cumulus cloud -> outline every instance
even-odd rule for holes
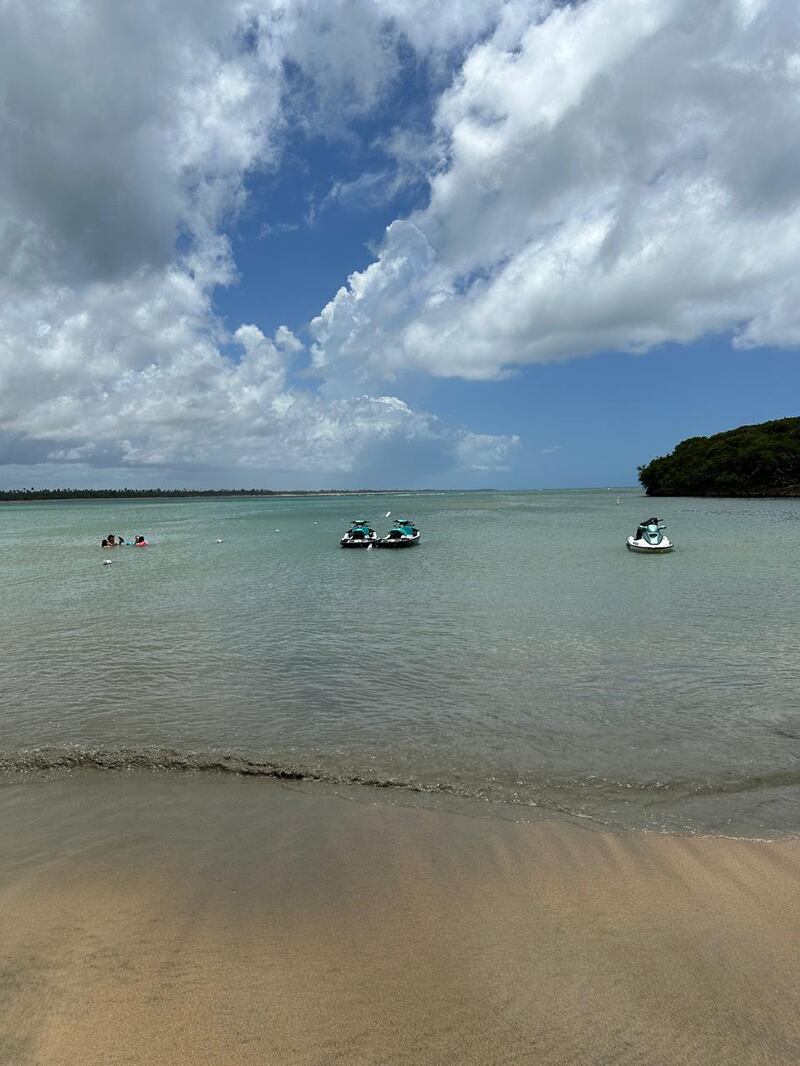
[[[800,143],[792,134],[800,117],[800,12],[794,0],[731,0],[723,5],[685,0],[590,0],[574,4],[534,0],[198,0],[41,3],[5,0],[0,48],[0,463],[125,471],[134,467],[280,469],[315,472],[392,469],[402,451],[427,469],[502,469],[514,454],[516,437],[481,435],[413,409],[397,396],[408,372],[492,380],[521,364],[556,360],[608,349],[643,352],[664,341],[686,341],[708,332],[729,332],[739,347],[800,344]],[[419,209],[389,225],[374,263],[352,275],[310,324],[311,351],[284,326],[268,337],[253,324],[223,323],[215,313],[215,291],[238,280],[231,237],[255,172],[275,170],[296,131],[347,138],[363,116],[391,113],[396,127],[383,130],[383,160],[360,176],[332,182],[325,206],[334,211],[355,198],[374,202],[423,180],[428,195]],[[441,89],[429,125],[403,126],[401,100],[385,110],[404,64],[423,63]],[[291,227],[267,206],[265,236]]]
[[[519,437],[515,435],[503,437],[469,432],[464,432],[456,444],[456,452],[463,468],[481,471],[492,471],[506,468],[515,448],[519,443]]]
[[[401,41],[429,51],[439,37],[457,48],[490,24],[497,3],[465,3],[456,25],[426,0],[401,6],[378,0],[176,0],[165,6],[150,0],[29,4],[10,0],[2,5],[0,44],[0,259],[4,300],[0,304],[0,462],[20,471],[26,462],[73,471],[90,464],[113,472],[137,467],[233,467],[345,472],[358,467],[372,446],[426,446],[459,466],[468,430],[449,427],[391,397],[355,390],[332,399],[291,382],[304,345],[284,326],[268,338],[253,324],[227,330],[214,313],[214,289],[237,281],[228,231],[245,201],[250,174],[279,166],[285,135],[292,122],[344,135],[349,119],[368,112],[388,90],[397,74]],[[433,34],[424,44],[417,25],[423,13]],[[514,441],[500,437],[492,446],[500,459]]]
[[[235,3],[174,3],[163,7],[152,2],[107,5],[85,2],[33,6],[12,0],[4,6],[0,53],[3,87],[0,249],[8,281],[23,290],[43,283],[122,280],[137,269],[163,267],[173,260],[176,239],[184,233],[214,260],[228,258],[216,230],[222,214],[235,206],[244,172],[257,161],[270,162],[269,136],[279,119],[280,87],[275,69],[276,55],[242,50],[236,37],[242,13]]]
[[[494,31],[474,46],[436,109],[435,127],[441,163],[430,172],[430,201],[424,209],[389,226],[378,258],[365,271],[354,274],[313,322],[315,364],[322,369],[348,362],[356,374],[396,376],[404,368],[477,379],[496,378],[517,364],[550,361],[610,349],[642,352],[664,341],[686,342],[708,332],[730,332],[738,346],[799,344],[800,331],[800,142],[792,134],[800,119],[800,8],[791,0],[736,0],[723,4],[698,4],[692,0],[588,0],[574,5],[505,4]]]
[[[363,271],[351,273],[346,287],[342,287],[311,324],[311,331],[317,342],[313,349],[313,362],[317,369],[328,368],[332,354],[337,361],[352,360],[365,370],[371,367],[380,372],[406,368],[412,364],[413,352],[403,344],[410,316],[419,308],[443,299],[446,294],[435,289],[432,280],[436,272],[436,254],[422,231],[411,222],[398,220],[388,227],[383,249],[379,259]]]
[[[19,454],[25,437],[36,445],[26,450],[31,461],[82,462],[104,467],[192,467],[346,473],[370,463],[364,452],[390,443],[399,457],[410,443],[447,457],[449,467],[485,466],[486,459],[471,464],[463,447],[473,438],[467,430],[447,426],[391,396],[350,395],[331,400],[288,383],[289,370],[304,345],[284,326],[270,338],[254,325],[242,325],[229,337],[214,329],[208,294],[200,282],[175,269],[169,276],[153,274],[110,291],[106,285],[93,285],[76,314],[67,295],[68,308],[40,303],[38,323],[27,331],[28,358],[9,366],[0,400],[0,420],[6,433],[5,459],[12,462],[11,441]],[[513,437],[489,438],[487,453],[502,467],[516,442]]]

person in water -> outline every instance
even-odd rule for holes
[[[107,546],[112,547],[116,546],[115,534],[108,533],[107,538]]]
[[[147,547],[148,543],[145,538],[141,535],[136,535],[135,537],[134,546],[139,547]]]
[[[101,544],[101,548],[106,548],[110,547],[109,543],[107,538],[103,538]]]

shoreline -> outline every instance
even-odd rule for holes
[[[472,494],[539,493],[569,493],[624,492],[645,496],[641,486],[612,486],[550,489],[528,488],[507,489],[490,487],[474,488],[386,488],[379,489],[281,490],[260,489],[256,490],[187,490],[151,489],[136,491],[92,489],[82,490],[69,490],[47,489],[28,492],[21,490],[0,491],[0,503],[75,502],[90,502],[98,500],[153,500],[283,498],[314,498],[364,496]]]
[[[400,775],[393,769],[370,760],[342,765],[293,750],[259,752],[250,748],[186,748],[146,745],[125,747],[68,745],[0,749],[0,786],[29,785],[107,778],[124,782],[183,777],[214,786],[215,781],[238,779],[256,784],[282,783],[351,798],[356,802],[396,804],[507,821],[557,821],[618,833],[641,831],[684,836],[766,841],[800,838],[800,773],[795,771],[720,773],[715,777],[646,777],[641,780],[610,775],[546,772],[538,774],[501,773],[497,768],[474,780],[463,773],[448,777],[434,772]]]
[[[497,490],[382,489],[378,490],[332,490],[308,491],[296,490],[286,491],[274,490],[238,491],[234,490],[179,492],[148,490],[141,493],[105,493],[101,490],[95,495],[60,493],[54,491],[48,495],[38,495],[34,493],[22,493],[13,497],[8,494],[0,494],[0,503],[48,503],[57,502],[134,501],[209,499],[242,499],[301,498],[378,495],[437,494],[450,491],[461,492],[501,491]]]
[[[796,911],[800,875],[800,839],[769,842],[635,832],[613,833],[547,820],[520,823],[367,801],[266,781],[256,789],[237,779],[198,783],[190,777],[76,777],[0,787],[0,912],[3,916],[5,1012],[0,1022],[0,1062],[5,1066],[108,1066],[118,1063],[335,1064],[530,1064],[683,1063],[789,1064],[800,1060],[800,956]]]
[[[649,499],[732,499],[736,500],[745,499],[763,500],[794,499],[800,498],[800,488],[795,486],[786,490],[754,491],[734,494],[718,492],[687,493],[683,492],[643,492],[643,497]]]

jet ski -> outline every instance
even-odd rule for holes
[[[417,544],[420,539],[420,532],[409,519],[399,518],[384,538],[380,539],[379,546],[383,548],[399,548],[408,547]]]
[[[662,554],[673,550],[674,545],[663,532],[666,527],[665,523],[654,516],[639,523],[634,536],[628,536],[626,543],[628,550],[648,554]]]
[[[378,541],[377,533],[371,527],[368,521],[363,519],[352,521],[350,528],[339,541],[342,548],[367,548],[371,545],[376,545]]]

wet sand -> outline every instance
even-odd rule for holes
[[[776,1064],[800,1061],[800,844],[597,832],[555,821],[524,824],[344,799],[317,790],[296,791],[271,783],[151,780],[12,786],[0,794],[0,958],[0,1063],[10,1066],[115,1066],[119,1064],[433,1064]]]

